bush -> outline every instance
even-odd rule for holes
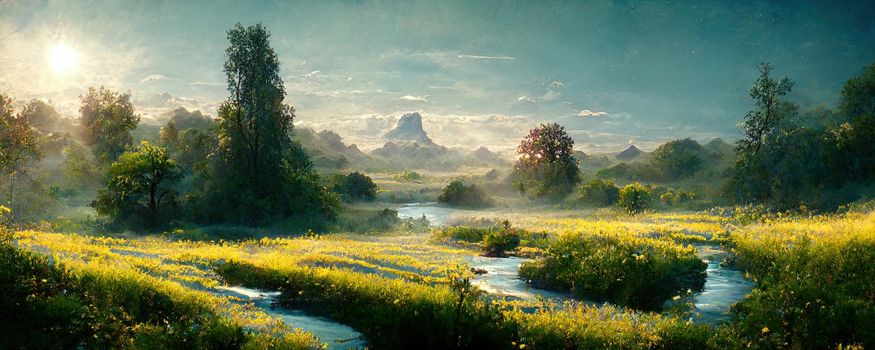
[[[598,207],[605,207],[615,205],[619,199],[619,194],[620,190],[615,184],[613,180],[607,179],[593,179],[579,186],[577,197],[578,202],[591,206]]]
[[[547,232],[536,232],[510,226],[510,222],[506,220],[500,223],[489,221],[481,225],[466,225],[442,227],[433,231],[433,238],[438,241],[442,241],[450,239],[471,243],[481,243],[484,250],[487,256],[505,256],[505,252],[515,249],[520,246],[536,248],[545,248],[550,244]]]
[[[424,177],[419,173],[415,171],[405,171],[399,174],[393,175],[393,180],[400,182],[417,182],[422,181]]]
[[[486,256],[497,257],[506,257],[506,252],[516,249],[520,244],[520,230],[511,227],[509,221],[504,221],[502,229],[498,230],[493,230],[485,234],[482,241],[484,250]]]
[[[659,201],[664,204],[670,206],[675,206],[683,204],[693,200],[696,198],[696,194],[693,192],[680,189],[674,189],[670,188],[659,196]]]
[[[342,179],[339,183],[335,185],[335,191],[341,194],[344,200],[348,202],[357,201],[373,201],[376,197],[378,188],[371,178],[359,172],[353,172],[342,178]]]
[[[603,301],[644,310],[659,310],[664,301],[687,289],[699,290],[704,284],[706,264],[696,256],[695,249],[691,247],[683,247],[669,240],[624,236],[589,235],[581,233],[569,233],[561,236],[547,249],[546,257],[536,261],[524,263],[519,270],[519,277],[530,280],[534,285],[556,290],[569,291],[588,300]]]
[[[438,202],[445,203],[451,206],[469,208],[482,208],[491,206],[494,204],[491,198],[481,189],[474,184],[466,185],[461,180],[454,180],[447,186],[443,190],[438,198]]]
[[[619,196],[618,205],[631,215],[642,212],[650,206],[652,198],[651,197],[651,189],[636,182],[625,186],[619,191]]]

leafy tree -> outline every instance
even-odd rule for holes
[[[179,173],[175,161],[169,158],[163,148],[157,147],[143,141],[136,149],[122,153],[118,160],[112,164],[106,178],[106,184],[107,188],[100,191],[94,205],[98,213],[111,216],[116,222],[132,220],[141,221],[151,228],[161,227],[163,223],[160,209],[168,204],[165,199],[172,200],[176,193],[170,186],[179,179]],[[130,224],[139,222],[126,222]]]
[[[783,118],[796,112],[796,106],[780,99],[792,89],[793,82],[785,77],[779,81],[771,78],[772,64],[762,63],[760,67],[760,76],[755,82],[750,91],[750,96],[754,103],[754,109],[748,112],[740,126],[744,137],[736,142],[736,162],[733,173],[728,186],[732,194],[739,200],[743,202],[765,202],[772,197],[769,167],[760,151],[771,141],[774,141],[780,129]]]
[[[373,201],[376,197],[378,188],[371,178],[359,172],[353,172],[344,177],[336,190],[348,201],[360,200],[367,201]]]
[[[618,203],[625,211],[631,215],[641,212],[650,206],[652,199],[652,193],[651,189],[636,182],[625,186],[620,190]]]
[[[542,124],[537,128],[530,130],[529,134],[523,139],[517,149],[519,158],[514,167],[514,186],[518,191],[534,198],[548,198],[555,199],[564,197],[571,192],[579,181],[579,168],[573,154],[574,141],[565,131],[563,127],[555,123]]]
[[[121,94],[102,87],[98,88],[90,87],[87,93],[80,97],[82,105],[80,109],[81,116],[80,120],[83,128],[83,139],[86,145],[91,146],[96,157],[105,163],[110,163],[116,160],[126,147],[132,143],[131,131],[138,125],[140,117],[134,114],[134,110],[129,93]]]
[[[454,180],[444,188],[438,198],[438,202],[448,204],[457,207],[480,208],[492,206],[494,204],[491,198],[480,188],[473,184],[467,185],[459,180]]]
[[[227,59],[224,66],[230,96],[220,107],[218,115],[218,149],[206,177],[210,181],[205,185],[203,205],[194,211],[206,216],[204,220],[256,224],[296,215],[334,219],[337,209],[337,196],[321,185],[307,154],[290,138],[293,128],[294,109],[284,103],[285,92],[279,69],[279,61],[269,42],[269,32],[260,24],[245,27],[237,23],[227,34],[230,45],[226,50]],[[226,203],[221,209],[211,203]]]
[[[615,205],[619,199],[619,189],[613,180],[607,179],[593,179],[579,186],[577,197],[578,201],[585,204],[598,207],[605,207]]]
[[[838,139],[839,149],[836,155],[839,167],[845,170],[844,177],[852,181],[871,180],[875,179],[875,129],[875,63],[864,69],[861,74],[848,80],[842,88],[841,97],[838,108],[841,124],[834,129]]]
[[[699,171],[703,169],[705,161],[702,157],[706,156],[707,152],[699,143],[689,138],[681,140],[676,140],[670,141],[659,146],[652,154],[650,162],[660,173],[661,177],[667,180],[671,180],[684,179],[690,177]]]
[[[61,119],[60,114],[50,105],[42,101],[34,99],[27,103],[21,113],[29,122],[33,128],[44,134],[55,131]]]
[[[772,78],[771,73],[774,67],[769,63],[760,63],[760,76],[751,88],[749,96],[754,102],[755,108],[747,113],[741,125],[742,132],[744,136],[738,143],[739,149],[747,153],[757,155],[770,134],[774,132],[784,116],[787,102],[781,100],[782,97],[791,91],[794,83],[786,76],[779,81]]]
[[[32,128],[26,114],[15,114],[12,107],[12,99],[0,94],[0,172],[10,177],[8,195],[8,201],[13,210],[15,208],[14,194],[16,186],[16,178],[19,172],[25,171],[24,167],[28,161],[38,159],[40,155],[38,144],[39,140],[37,132]]]

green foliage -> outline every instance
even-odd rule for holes
[[[169,218],[173,216],[173,211],[169,210],[174,206],[176,193],[171,189],[171,185],[179,179],[179,174],[175,161],[169,158],[163,148],[153,146],[144,140],[137,148],[123,153],[116,162],[112,163],[109,172],[106,177],[106,188],[100,191],[93,205],[100,214],[110,216],[117,224],[137,226],[144,225],[150,228],[155,228],[163,226]]]
[[[546,248],[549,244],[548,234],[544,232],[537,232],[511,226],[508,220],[500,222],[487,221],[477,224],[441,227],[432,232],[433,238],[437,241],[454,240],[472,243],[481,243],[484,251],[488,256],[505,256],[506,252],[511,251],[520,246],[539,248]]]
[[[130,99],[131,95],[127,93],[121,94],[102,87],[98,88],[90,87],[87,93],[81,97],[80,120],[82,127],[82,138],[86,145],[91,146],[96,158],[106,164],[113,163],[132,141],[131,131],[136,128],[140,120],[139,116],[134,114],[134,109]]]
[[[494,204],[493,200],[481,189],[474,184],[466,185],[460,180],[454,180],[444,188],[438,198],[438,202],[447,204],[454,207],[475,208],[480,208],[489,207]]]
[[[404,171],[399,174],[392,175],[394,180],[400,182],[419,182],[425,178],[419,173],[415,171]]]
[[[231,223],[259,225],[282,220],[295,227],[316,228],[335,218],[339,207],[339,197],[321,184],[309,158],[300,145],[290,139],[293,127],[294,109],[284,103],[285,92],[279,69],[280,65],[276,54],[269,44],[269,32],[259,24],[247,27],[237,24],[228,33],[229,46],[226,50],[225,72],[227,77],[229,97],[218,109],[218,149],[202,176],[203,182],[202,190],[192,195],[189,211],[195,220],[210,223]]]
[[[529,134],[523,139],[518,147],[519,158],[514,167],[514,171],[511,175],[514,187],[520,192],[534,198],[561,199],[565,197],[572,191],[579,181],[579,169],[576,160],[573,155],[574,140],[567,134],[562,126],[554,123],[550,124],[542,124],[537,128],[530,130]]]
[[[15,198],[16,179],[20,173],[27,171],[26,166],[28,162],[41,158],[38,143],[39,135],[32,127],[28,119],[29,114],[17,114],[13,111],[11,98],[0,94],[0,175],[9,176],[9,190],[7,194],[7,201],[15,210],[19,210]]]
[[[359,172],[354,172],[342,177],[335,186],[335,191],[342,195],[344,200],[349,202],[356,201],[373,201],[376,197],[378,188],[371,178],[364,174]]]
[[[660,310],[664,301],[687,289],[698,290],[703,286],[706,264],[696,256],[694,248],[683,248],[670,241],[645,238],[596,236],[579,233],[568,233],[560,236],[547,250],[545,259],[524,263],[519,270],[520,277],[532,281],[535,285],[557,290],[570,291],[583,298],[596,301],[608,301],[618,305],[647,310]]]
[[[652,189],[637,182],[624,186],[619,192],[618,205],[631,215],[642,212],[650,206],[652,202]]]
[[[676,206],[684,204],[695,199],[696,197],[696,193],[690,191],[686,191],[682,189],[674,189],[670,188],[666,190],[666,191],[659,195],[659,201],[666,205],[672,206]]]
[[[671,180],[688,178],[704,168],[705,158],[707,154],[706,150],[696,141],[687,138],[682,140],[676,140],[670,141],[661,145],[652,153],[650,161],[653,166],[657,168],[662,178]]]
[[[5,311],[0,315],[0,348],[54,348],[197,348],[236,349],[254,345],[257,339],[240,327],[191,300],[183,300],[139,279],[130,276],[88,273],[72,274],[62,266],[50,263],[46,258],[21,251],[5,243],[0,245],[0,285],[4,285],[4,292],[0,297],[0,308]]]
[[[620,190],[616,185],[614,181],[609,179],[593,179],[579,186],[577,194],[577,201],[588,206],[599,207],[607,207],[616,204],[619,199],[619,194]]]
[[[729,236],[729,243],[736,255],[735,263],[753,276],[759,285],[747,298],[732,309],[738,316],[732,324],[743,339],[760,344],[760,348],[798,348],[807,349],[836,348],[840,345],[860,345],[863,349],[875,346],[875,330],[871,323],[875,316],[875,300],[871,297],[875,286],[875,239],[871,213],[860,217],[832,218],[791,219],[778,218],[770,224],[762,224]]]
[[[505,220],[502,224],[503,227],[499,230],[489,230],[483,237],[482,244],[487,256],[498,257],[502,257],[506,256],[506,252],[516,249],[521,244],[521,229],[511,227],[510,222]]]

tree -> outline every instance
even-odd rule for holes
[[[779,136],[780,126],[784,117],[796,113],[797,107],[791,103],[781,100],[792,88],[793,82],[786,77],[778,81],[771,77],[772,65],[767,63],[762,63],[760,67],[760,76],[753,85],[750,91],[750,96],[754,103],[754,108],[746,114],[742,123],[740,124],[743,138],[736,142],[736,162],[728,187],[732,195],[742,202],[765,202],[772,197],[772,188],[770,181],[769,168],[761,151]]]
[[[535,198],[544,198],[559,199],[570,193],[579,181],[579,168],[573,154],[574,141],[565,131],[563,127],[555,123],[542,124],[537,128],[530,130],[529,134],[523,139],[517,149],[519,158],[514,167],[514,185],[520,192]]]
[[[127,220],[135,219],[144,223],[150,228],[156,228],[162,226],[162,218],[160,210],[165,199],[171,199],[175,194],[171,187],[179,178],[179,174],[175,161],[169,158],[163,148],[157,147],[143,141],[136,149],[122,153],[117,161],[112,164],[106,178],[106,189],[99,190],[98,199],[93,203],[98,213],[112,217],[118,223],[124,221],[128,224],[138,224]]]
[[[338,192],[342,194],[346,200],[351,201],[355,200],[372,201],[376,198],[378,188],[371,178],[359,172],[353,172],[344,177],[341,184],[339,184]]]
[[[760,76],[751,88],[749,96],[754,102],[755,108],[746,114],[741,125],[742,132],[744,137],[738,141],[739,148],[753,155],[757,155],[765,142],[768,135],[775,131],[785,113],[786,103],[780,98],[791,91],[794,83],[786,76],[779,81],[772,78],[771,73],[773,66],[769,63],[760,63]]]
[[[474,184],[467,185],[459,180],[454,180],[444,188],[438,198],[438,202],[448,204],[455,207],[480,208],[492,206],[494,204],[492,199],[481,189]]]
[[[0,95],[0,172],[10,177],[8,196],[8,201],[13,209],[16,209],[14,203],[14,191],[16,187],[15,181],[19,172],[23,171],[27,161],[38,159],[40,155],[38,144],[39,140],[37,132],[31,126],[26,114],[15,114],[12,107],[12,99],[4,95]]]
[[[875,134],[875,63],[865,68],[861,74],[848,80],[842,88],[838,111],[842,122],[833,129],[838,136],[839,152],[835,156],[839,158],[839,167],[845,170],[844,178],[853,181],[870,180],[875,179]]]
[[[294,215],[333,218],[337,209],[337,196],[321,185],[308,157],[301,147],[292,141],[294,109],[284,103],[285,92],[279,69],[279,61],[269,42],[270,33],[260,24],[245,27],[237,23],[227,34],[230,45],[226,50],[227,59],[224,65],[230,97],[218,109],[218,147],[207,175],[208,181],[203,195],[205,202],[197,210],[209,221],[229,221],[257,225],[272,219],[287,218]],[[211,203],[223,203],[227,205],[219,208]]]
[[[605,207],[615,205],[619,198],[619,189],[613,180],[607,179],[593,179],[579,186],[577,197],[579,202],[596,207]]]
[[[132,143],[131,131],[138,125],[140,117],[134,114],[134,110],[129,93],[121,94],[102,87],[98,88],[90,87],[87,93],[80,97],[82,105],[80,109],[83,139],[86,145],[93,147],[93,152],[98,159],[107,164],[115,161],[128,145]]]
[[[652,191],[651,189],[636,182],[625,186],[620,190],[618,203],[625,211],[631,215],[641,212],[650,206],[652,199]]]
[[[689,138],[681,140],[673,140],[659,146],[652,154],[650,162],[659,172],[662,178],[669,180],[683,179],[691,176],[703,169],[704,160],[703,157],[708,153],[699,143]]]
[[[55,131],[56,128],[61,119],[60,114],[50,105],[42,101],[34,99],[27,103],[21,113],[28,120],[32,127],[41,133],[46,134]]]

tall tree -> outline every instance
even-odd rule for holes
[[[38,145],[39,139],[38,134],[31,126],[26,115],[14,113],[12,106],[12,99],[4,95],[0,95],[0,170],[4,174],[9,176],[8,202],[12,208],[16,209],[14,201],[17,174],[24,170],[27,161],[40,158],[40,154]]]
[[[514,167],[514,186],[521,192],[535,198],[561,198],[570,193],[579,181],[579,169],[576,160],[573,156],[573,149],[574,141],[565,131],[563,127],[555,123],[542,124],[537,128],[530,130],[529,134],[523,139],[517,149],[519,158]]]
[[[760,68],[760,77],[754,82],[749,95],[754,103],[754,108],[746,114],[740,126],[743,138],[736,142],[736,162],[728,187],[730,194],[741,202],[765,202],[772,198],[773,187],[771,181],[766,157],[763,151],[770,141],[774,142],[779,136],[780,126],[784,118],[797,112],[797,106],[781,98],[792,90],[793,83],[787,76],[780,80],[775,80],[771,75],[774,66],[768,63],[761,63]]]
[[[112,164],[106,178],[106,184],[107,188],[100,191],[94,205],[99,213],[111,216],[116,222],[137,225],[141,221],[151,228],[159,227],[163,224],[160,210],[165,199],[171,198],[176,194],[170,186],[180,178],[175,161],[169,158],[163,148],[157,147],[143,141],[137,148],[121,154],[118,160]],[[138,219],[136,223],[128,222],[132,219]]]
[[[776,129],[784,115],[785,105],[780,98],[790,92],[794,84],[787,76],[780,80],[776,80],[771,77],[773,66],[769,63],[760,63],[760,75],[751,88],[749,96],[754,102],[754,108],[746,114],[740,127],[744,137],[738,141],[738,145],[743,151],[754,155],[758,154],[767,136]]]
[[[134,109],[130,99],[130,93],[117,93],[101,86],[100,88],[90,87],[87,93],[80,97],[82,105],[80,109],[83,139],[86,144],[92,147],[96,157],[107,164],[115,161],[118,157],[132,141],[131,131],[138,125],[140,117],[134,113]]]
[[[270,33],[260,24],[245,27],[237,23],[228,33],[229,46],[226,51],[227,60],[224,65],[229,93],[228,99],[220,106],[218,116],[218,152],[209,174],[209,185],[204,192],[209,202],[221,201],[229,206],[219,211],[206,207],[198,209],[211,216],[210,221],[233,221],[258,225],[270,219],[281,219],[317,208],[318,213],[333,216],[336,209],[337,197],[318,185],[318,179],[307,156],[291,139],[295,109],[284,103],[285,91],[280,75],[278,57],[269,44]],[[311,210],[310,216],[317,214]]]

